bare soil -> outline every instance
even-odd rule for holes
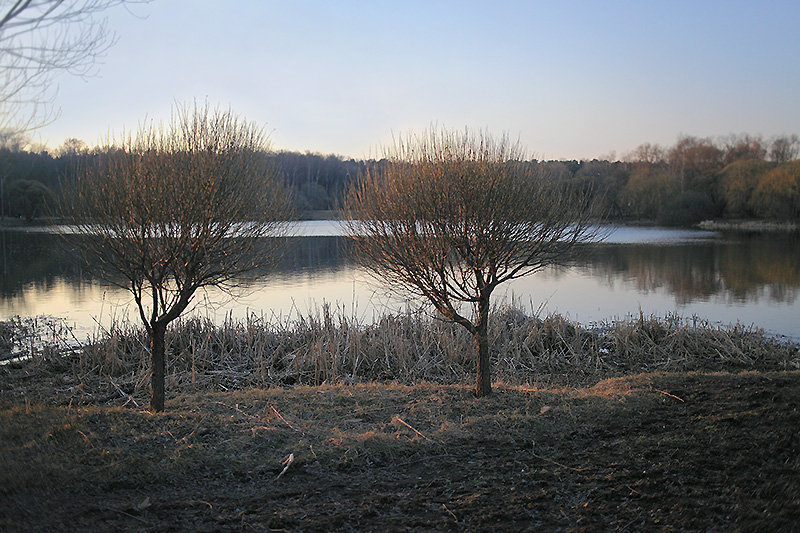
[[[374,531],[438,530],[687,531],[797,531],[800,517],[800,371],[776,372],[648,374],[606,380],[589,387],[536,388],[498,385],[493,396],[476,400],[466,386],[369,384],[261,389],[183,395],[169,401],[165,413],[153,414],[133,407],[75,406],[0,396],[0,529],[7,531],[141,530]]]

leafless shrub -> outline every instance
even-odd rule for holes
[[[590,221],[590,197],[551,182],[539,166],[527,161],[521,147],[504,136],[497,140],[484,133],[454,132],[433,128],[420,135],[411,135],[398,141],[386,151],[384,160],[370,169],[348,194],[345,205],[348,232],[359,259],[379,278],[427,299],[442,317],[465,328],[472,336],[477,358],[476,395],[481,396],[491,393],[491,374],[488,330],[491,293],[502,283],[526,275],[563,260],[573,251],[574,245],[595,235]]]
[[[152,409],[163,410],[166,327],[188,307],[196,290],[208,286],[236,286],[238,275],[271,266],[280,252],[280,239],[269,238],[286,233],[291,215],[290,201],[275,171],[266,161],[267,142],[263,130],[229,112],[196,106],[179,108],[167,126],[143,126],[136,134],[111,145],[76,171],[74,181],[66,183],[61,212],[78,233],[88,237],[79,241],[88,256],[88,266],[100,269],[110,281],[131,292],[147,332],[152,363]]]

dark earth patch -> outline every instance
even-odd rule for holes
[[[797,531],[800,515],[800,372],[648,374],[607,380],[587,388],[531,388],[498,386],[496,394],[478,401],[462,386],[366,384],[192,394],[173,399],[162,414],[120,407],[29,404],[3,397],[0,406],[0,529],[9,530],[221,530],[354,531],[403,530],[732,531]],[[289,453],[294,459],[282,475]]]

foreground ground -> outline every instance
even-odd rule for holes
[[[192,394],[169,401],[166,412],[156,415],[131,407],[35,405],[3,397],[0,411],[0,530],[306,530],[568,530],[793,531],[800,522],[800,372],[648,374],[607,380],[586,388],[532,388],[498,386],[492,398],[477,400],[464,387],[452,385],[346,385]]]

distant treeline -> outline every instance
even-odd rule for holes
[[[730,218],[756,218],[800,221],[800,140],[797,135],[783,135],[768,140],[744,134],[718,138],[680,137],[673,146],[665,147],[646,143],[619,160],[531,161],[527,164],[538,165],[554,181],[585,190],[594,196],[599,209],[612,220],[648,220],[671,225],[689,225],[707,219]],[[0,216],[22,217],[31,220],[46,213],[59,193],[59,181],[84,159],[93,157],[98,149],[89,149],[82,141],[70,139],[52,153],[46,150],[27,148],[19,143],[6,142],[0,149]],[[351,182],[370,165],[380,165],[380,161],[345,159],[339,156],[282,151],[267,154],[283,175],[287,185],[293,190],[299,211],[321,211],[335,209]]]

